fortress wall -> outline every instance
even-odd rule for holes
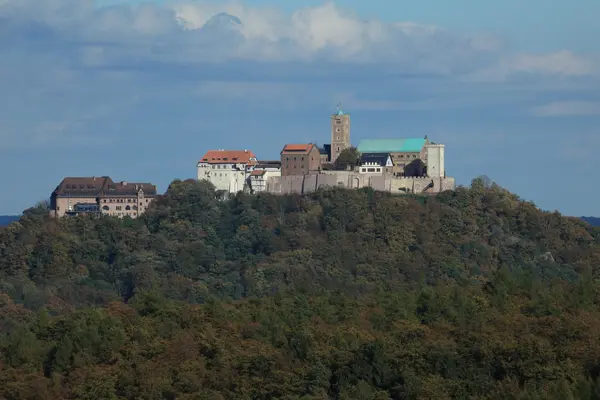
[[[427,190],[428,193],[438,193],[445,190],[452,190],[456,187],[454,178],[433,177],[393,177],[390,175],[384,175],[378,176],[361,174],[351,171],[326,171],[318,174],[314,174],[294,176],[272,176],[267,179],[266,188],[267,192],[275,194],[288,194],[295,193],[302,194],[314,192],[320,188],[333,187],[340,187],[352,189],[358,189],[364,187],[371,187],[376,190],[394,193],[422,193],[425,188],[433,181],[433,187]]]

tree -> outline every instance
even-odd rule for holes
[[[346,170],[349,166],[351,170],[352,169],[359,164],[360,158],[360,154],[356,147],[351,147],[343,150],[340,154],[335,161],[334,166],[334,170]]]

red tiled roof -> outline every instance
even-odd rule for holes
[[[255,164],[257,159],[253,152],[249,150],[210,150],[201,158],[200,162],[212,164],[232,163],[251,164],[249,165]]]
[[[310,144],[286,144],[283,149],[282,152],[301,152],[306,153],[310,152],[312,148],[315,145],[308,143]]]
[[[255,170],[251,172],[251,176],[260,176],[265,174],[267,172],[264,170]]]

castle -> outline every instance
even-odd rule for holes
[[[337,111],[330,116],[330,143],[320,146],[315,143],[285,144],[281,151],[279,160],[261,160],[250,150],[209,150],[196,164],[198,180],[208,180],[221,194],[231,194],[243,191],[254,193],[264,192],[276,194],[309,193],[325,187],[340,187],[356,189],[366,187],[394,193],[432,194],[455,188],[455,179],[445,175],[445,145],[432,142],[427,138],[363,139],[356,148],[352,147],[350,132],[350,116],[338,105]],[[51,194],[51,215],[58,217],[88,214],[135,218],[143,214],[148,206],[158,195],[156,187],[150,183],[114,182],[109,176],[99,177],[66,177]]]
[[[445,146],[430,141],[427,136],[422,138],[378,139],[363,139],[356,148],[352,148],[350,132],[350,116],[338,105],[337,111],[330,117],[330,143],[320,146],[315,143],[286,143],[280,153],[280,161],[260,161],[250,150],[209,150],[197,164],[197,180],[207,179],[218,189],[226,193],[234,193],[244,190],[252,193],[265,192],[276,194],[303,193],[313,192],[322,187],[336,187],[353,188],[372,187],[373,189],[395,193],[434,194],[455,188],[455,178],[445,176]]]

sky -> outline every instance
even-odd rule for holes
[[[570,215],[600,215],[598,178],[600,138],[600,45],[599,2],[595,0],[506,0],[499,2],[464,0],[386,0],[322,2],[317,0],[185,1],[0,0],[0,185],[0,214],[15,214],[47,197],[65,176],[111,176],[114,180],[153,182],[162,193],[173,179],[195,178],[197,162],[207,150],[217,148],[252,149],[260,159],[277,159],[285,142],[329,142],[329,117],[340,101],[351,116],[351,140],[356,146],[363,138],[425,137],[446,145],[446,173],[465,186],[476,176],[486,175],[504,187],[544,209]]]

